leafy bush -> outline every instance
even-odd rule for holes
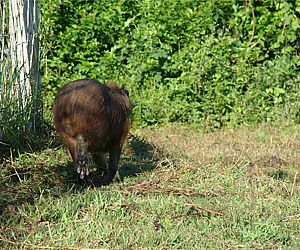
[[[41,0],[41,6],[45,37],[44,46],[47,50],[43,71],[49,106],[58,88],[70,80],[79,78],[92,77],[104,82],[111,79],[115,79],[129,90],[134,106],[134,120],[136,125],[142,126],[175,121],[197,123],[210,127],[218,127],[243,123],[252,124],[264,121],[279,121],[284,118],[296,122],[300,122],[299,88],[300,20],[300,1],[281,1],[277,0],[253,1],[227,1],[167,0],[163,1],[145,0],[141,1],[109,0],[95,1],[73,0]]]

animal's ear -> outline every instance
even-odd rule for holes
[[[125,87],[124,85],[120,85],[122,86],[120,87],[125,94],[129,97],[129,92]]]
[[[127,91],[124,87],[123,89],[124,91],[129,98],[129,94],[128,89]]]

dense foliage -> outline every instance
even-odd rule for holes
[[[44,49],[46,53],[43,68],[45,92],[49,106],[58,88],[70,80],[89,77],[98,79],[103,82],[114,79],[129,90],[134,106],[134,123],[141,126],[174,121],[196,123],[210,127],[220,127],[225,125],[252,124],[264,121],[278,121],[285,119],[295,122],[300,122],[300,106],[299,102],[300,80],[300,1],[265,0],[261,1],[177,0],[158,1],[154,0],[98,0],[94,1],[80,0],[41,0],[43,31],[45,35]]]

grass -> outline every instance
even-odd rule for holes
[[[196,131],[189,127],[173,125],[161,128],[138,130],[127,142],[121,161],[120,173],[123,180],[104,187],[83,187],[79,185],[68,156],[62,147],[50,148],[34,154],[22,154],[13,161],[9,159],[2,160],[0,188],[0,246],[4,249],[207,249],[279,249],[296,249],[300,247],[300,178],[299,174],[300,158],[300,140],[299,127],[280,127],[262,126],[255,128],[243,128],[205,133]]]

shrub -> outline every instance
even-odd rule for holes
[[[41,5],[43,17],[45,40],[44,47],[49,47],[43,70],[44,74],[44,83],[48,91],[47,99],[49,104],[58,88],[71,79],[91,77],[104,82],[111,79],[115,79],[129,90],[134,106],[133,116],[136,125],[143,126],[176,121],[194,123],[212,127],[242,124],[253,124],[264,121],[279,121],[283,119],[299,122],[299,64],[300,42],[299,38],[300,24],[300,8],[299,1],[281,1],[277,0],[255,1],[223,1],[169,0],[163,1],[145,0],[141,1],[109,0],[98,1],[42,0]]]

